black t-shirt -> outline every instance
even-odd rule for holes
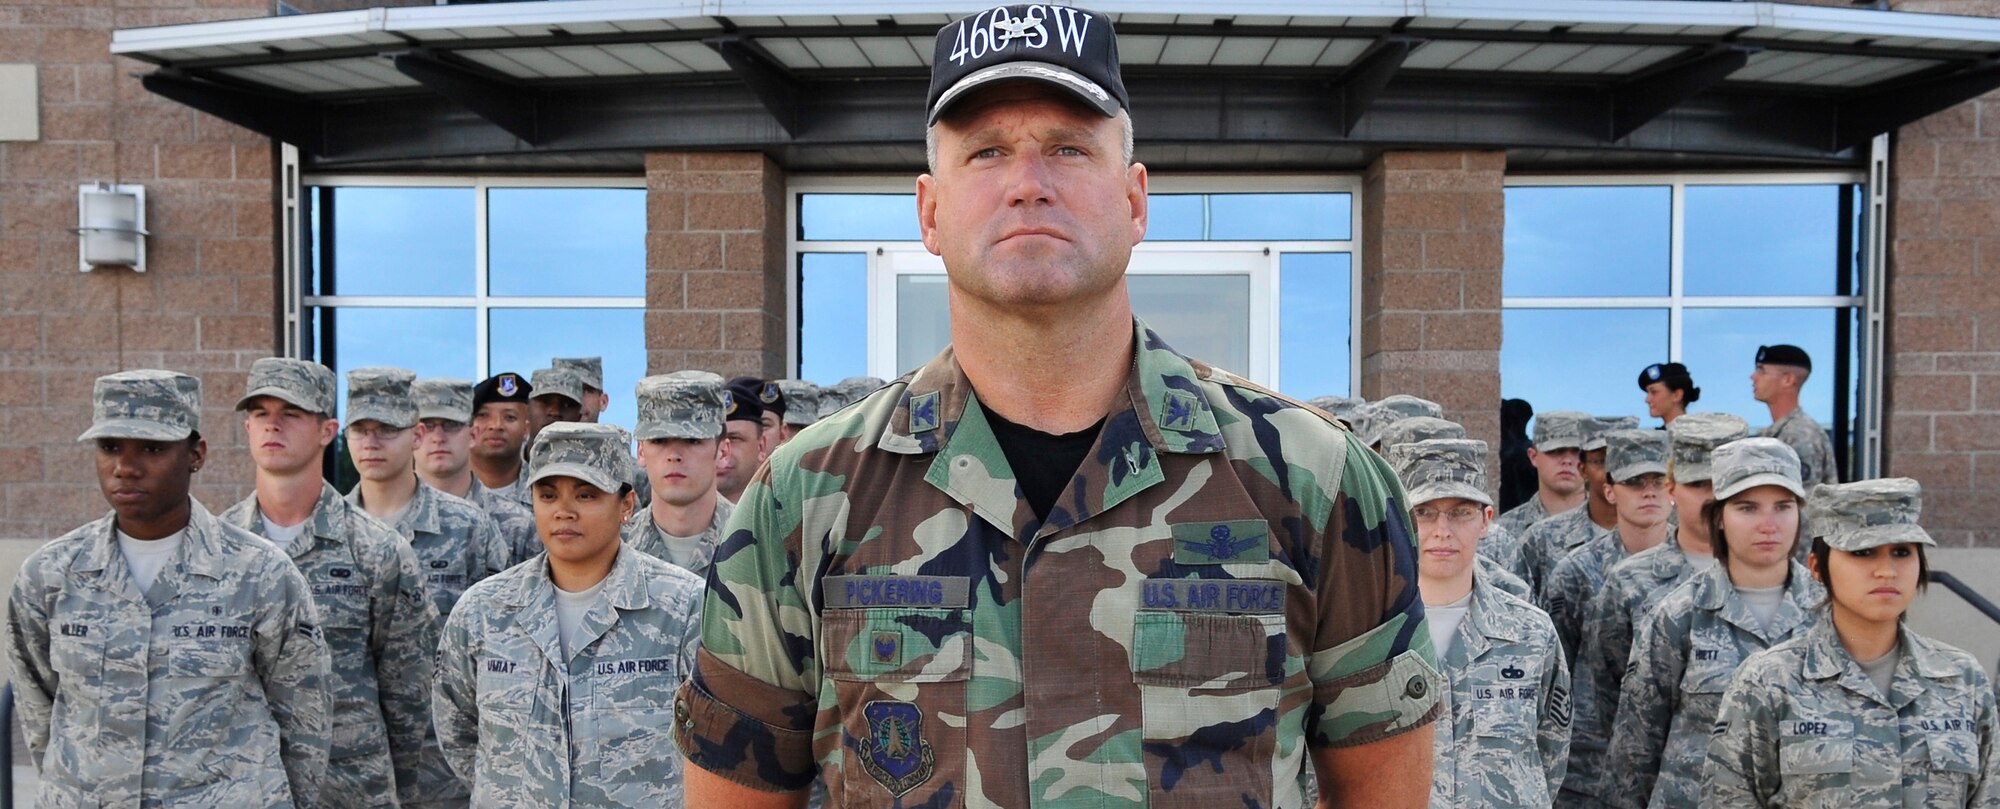
[[[1104,423],[1102,419],[1084,430],[1062,435],[1048,434],[1010,421],[987,409],[985,414],[997,441],[1013,472],[1018,485],[1038,519],[1045,521],[1051,509],[1074,478],[1076,472],[1093,445]]]

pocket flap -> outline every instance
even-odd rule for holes
[[[1135,683],[1202,690],[1266,688],[1285,680],[1286,641],[1283,615],[1239,615],[1150,610],[1136,612],[1131,659]]]
[[[945,682],[969,679],[973,633],[967,610],[890,607],[875,608],[844,608],[824,610],[822,622],[823,664],[828,677],[838,680],[873,682]]]

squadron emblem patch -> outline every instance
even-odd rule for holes
[[[899,798],[927,781],[934,775],[936,766],[935,751],[924,737],[922,714],[913,703],[899,701],[873,701],[864,705],[863,714],[868,723],[868,737],[859,741],[862,767],[894,796]]]

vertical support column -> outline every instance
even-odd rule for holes
[[[785,333],[786,274],[783,170],[760,153],[661,153],[648,153],[647,300],[645,327],[649,374],[685,369],[709,370],[724,375],[788,376]]]
[[[1505,153],[1493,151],[1385,152],[1367,170],[1363,195],[1363,238],[1361,394],[1371,400],[1404,392],[1440,402],[1449,418],[1465,425],[1471,437],[1487,441],[1497,460],[1499,437],[1502,233],[1504,210]]]

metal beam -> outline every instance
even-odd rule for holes
[[[316,153],[323,144],[323,118],[318,105],[195,79],[172,70],[158,70],[141,77],[142,86],[148,91],[237,125]]]
[[[717,52],[736,76],[744,82],[788,137],[798,137],[802,132],[799,105],[803,86],[783,68],[741,37],[726,35],[704,39],[704,43]]]
[[[1988,59],[1969,69],[1950,75],[1900,84],[1840,102],[1837,114],[1838,124],[1833,142],[1834,148],[1844,149],[1860,145],[1877,135],[1968,101],[2000,88],[2000,59]]]
[[[1648,73],[1611,90],[1609,140],[1622,140],[1644,125],[1703,91],[1715,86],[1747,63],[1753,49],[1724,46],[1713,48],[1664,69]]]
[[[1339,132],[1344,136],[1351,134],[1380,93],[1384,90],[1413,50],[1422,43],[1418,40],[1406,37],[1385,37],[1375,43],[1336,79],[1334,91],[1340,102]]]
[[[407,51],[393,55],[395,69],[438,94],[531,145],[541,145],[547,141],[540,122],[540,105],[536,94],[529,89],[444,61],[422,51]]]

